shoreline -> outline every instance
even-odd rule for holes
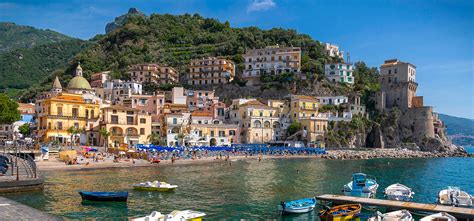
[[[415,151],[404,149],[346,149],[342,150],[327,150],[327,153],[322,155],[263,155],[261,160],[272,159],[315,159],[338,160],[356,160],[379,159],[385,158],[388,159],[402,159],[425,158],[467,157],[474,157],[474,154],[458,152],[445,152],[437,153],[431,152]],[[181,159],[177,160],[173,163],[169,160],[163,160],[157,164],[151,164],[150,162],[143,160],[135,160],[135,164],[130,160],[122,160],[118,162],[107,161],[103,162],[94,162],[90,159],[86,159],[83,163],[76,165],[67,165],[63,162],[55,158],[53,160],[45,161],[38,161],[37,165],[39,172],[59,170],[64,171],[89,170],[116,168],[151,167],[155,167],[177,165],[192,165],[201,164],[222,162],[231,164],[231,162],[242,160],[259,160],[259,156],[240,156],[231,156],[228,161],[224,158],[218,159],[214,157],[206,157],[195,159]]]

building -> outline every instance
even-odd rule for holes
[[[153,118],[163,114],[163,109],[165,102],[165,94],[161,92],[162,93],[156,93],[152,95],[131,95],[127,98],[124,99],[123,104],[125,106],[133,108],[137,110],[141,113],[144,114],[148,114],[153,116]]]
[[[354,84],[355,80],[353,76],[353,71],[355,70],[353,65],[345,63],[334,63],[332,64],[326,64],[325,67],[325,74],[327,78],[330,82],[336,82],[350,84]]]
[[[327,55],[331,57],[337,57],[343,59],[344,55],[344,53],[343,51],[339,51],[339,46],[332,44],[328,43],[324,43],[324,49]]]
[[[213,118],[213,113],[209,111],[194,111],[191,115],[189,138],[187,142],[191,145],[198,146],[229,146],[235,143],[239,143],[239,134],[240,132],[238,124],[226,124],[221,120]]]
[[[361,99],[359,95],[356,95],[351,97],[350,107],[349,107],[352,114],[353,115],[360,115],[365,116],[366,114],[366,106],[362,104],[361,103]]]
[[[161,129],[163,130],[162,134],[166,134],[166,144],[169,146],[180,146],[185,145],[188,139],[189,139],[188,135],[190,132],[189,124],[190,124],[190,112],[182,112],[180,113],[170,113],[164,115],[164,124]]]
[[[190,111],[192,111],[196,109],[203,109],[208,108],[219,101],[219,97],[215,97],[215,92],[210,90],[186,90],[186,96],[187,94],[186,102]]]
[[[349,100],[347,96],[319,96],[317,97],[316,97],[319,104],[324,105],[332,105],[339,106],[337,105],[348,103],[348,99]]]
[[[191,85],[205,85],[224,84],[230,82],[234,79],[235,75],[235,64],[231,61],[226,59],[213,57],[198,59],[190,61],[189,67],[188,84]]]
[[[151,133],[151,116],[148,114],[143,114],[138,110],[133,108],[117,105],[112,105],[112,106],[101,108],[102,114],[100,123],[100,127],[107,130],[111,134],[107,139],[107,143],[109,147],[121,147],[125,146],[130,147],[139,144],[148,144],[148,137]],[[101,142],[103,143],[105,139],[103,137]]]
[[[281,136],[280,131],[280,127],[281,127],[278,116],[276,114],[277,110],[264,104],[260,102],[255,100],[251,100],[240,105],[238,114],[239,124],[241,128],[241,143],[245,144],[264,143],[276,140]]]
[[[91,76],[91,80],[90,84],[92,88],[100,88],[104,87],[104,83],[109,80],[110,80],[110,75],[109,77],[110,71],[103,71],[105,72],[100,72],[92,74]]]
[[[159,85],[162,84],[171,84],[178,83],[179,79],[179,74],[174,68],[170,67],[162,66],[155,64],[138,64],[130,67],[128,71],[130,78],[135,81],[141,83],[151,83]]]
[[[103,100],[107,100],[114,104],[123,104],[123,100],[128,98],[133,95],[141,95],[143,90],[142,84],[135,81],[125,81],[116,79],[105,81],[102,88],[95,88],[95,91],[98,97],[102,98]]]
[[[305,95],[291,95],[290,106],[290,119],[294,122],[301,118],[312,117],[316,117],[318,113],[318,102],[314,97]]]
[[[264,74],[274,75],[278,75],[284,73],[293,73],[297,74],[301,72],[301,48],[297,47],[288,47],[276,45],[277,46],[269,46],[264,48],[248,50],[243,56],[245,63],[245,68],[242,75],[243,79],[247,80],[247,85],[256,85],[260,84],[260,76]]]
[[[33,103],[18,103],[19,106],[18,109],[20,111],[21,117],[20,121],[23,122],[27,123],[32,122],[34,121],[35,109],[35,104]]]

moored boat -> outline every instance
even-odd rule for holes
[[[282,201],[280,206],[280,210],[285,213],[304,213],[312,211],[315,207],[317,202],[315,198],[303,198],[305,199],[301,199],[290,201],[284,202]]]
[[[420,219],[420,221],[456,221],[457,219],[453,216],[445,212],[442,212],[434,214],[427,216],[426,216]]]
[[[362,173],[354,173],[352,176],[352,181],[345,185],[344,186],[343,190],[342,190],[346,196],[353,196],[360,197],[371,198],[375,197],[378,186],[379,186],[376,181],[375,178],[369,178],[366,174]]]
[[[205,213],[191,210],[176,210],[171,212],[171,213],[166,215],[156,211],[153,212],[148,216],[132,219],[134,221],[201,221],[203,216],[207,215]]]
[[[466,192],[461,190],[459,187],[453,187],[449,186],[445,189],[441,190],[438,194],[438,201],[439,203],[444,205],[461,206],[468,207],[472,206],[472,196]]]
[[[387,187],[384,192],[386,198],[390,200],[405,201],[409,201],[413,198],[414,192],[408,187],[402,184],[398,183],[394,184],[393,184]]]
[[[319,214],[321,220],[324,221],[337,221],[348,220],[359,219],[362,206],[361,204],[347,204],[343,205],[337,206],[324,210],[321,210]]]
[[[414,221],[414,220],[410,212],[406,210],[396,210],[398,211],[394,211],[387,213],[383,214],[379,212],[377,212],[377,215],[368,219],[368,221]]]
[[[149,182],[141,183],[133,185],[133,188],[136,190],[158,191],[164,192],[169,191],[171,191],[177,188],[179,186],[175,185],[172,185],[168,183],[164,182],[155,181],[153,182]]]
[[[128,198],[128,192],[98,192],[80,191],[79,194],[80,194],[83,201],[89,201],[108,202],[126,202]]]

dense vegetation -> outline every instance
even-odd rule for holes
[[[18,109],[18,104],[5,95],[0,93],[0,124],[10,124],[16,121],[20,120],[20,113]]]
[[[40,45],[51,43],[60,42],[66,40],[71,40],[72,38],[57,32],[50,30],[44,30],[38,29],[28,26],[21,26],[14,23],[6,22],[0,22],[0,53],[9,51],[21,48],[31,48]]]

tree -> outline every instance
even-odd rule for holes
[[[29,123],[24,123],[26,124],[21,125],[19,128],[20,133],[24,136],[25,136],[25,137],[30,135],[31,134],[30,125]]]
[[[108,141],[108,137],[112,134],[105,128],[101,128],[99,132],[99,133],[104,140],[104,144],[105,150],[107,153],[107,149],[108,145],[107,143]]]
[[[152,144],[156,145],[160,145],[161,143],[161,136],[157,133],[150,133],[152,134],[148,135],[148,137],[147,137],[149,142]]]
[[[2,93],[0,95],[0,124],[12,124],[12,123],[21,119],[21,117],[20,113],[18,109],[18,103],[10,99],[6,94]]]
[[[71,144],[70,148],[72,149],[73,143],[73,141],[75,146],[75,136],[80,133],[82,133],[80,132],[82,131],[77,128],[73,126],[72,126],[67,129],[67,130],[71,137]]]
[[[301,130],[301,123],[297,122],[293,122],[288,128],[287,131],[289,136],[290,135],[291,135]]]

